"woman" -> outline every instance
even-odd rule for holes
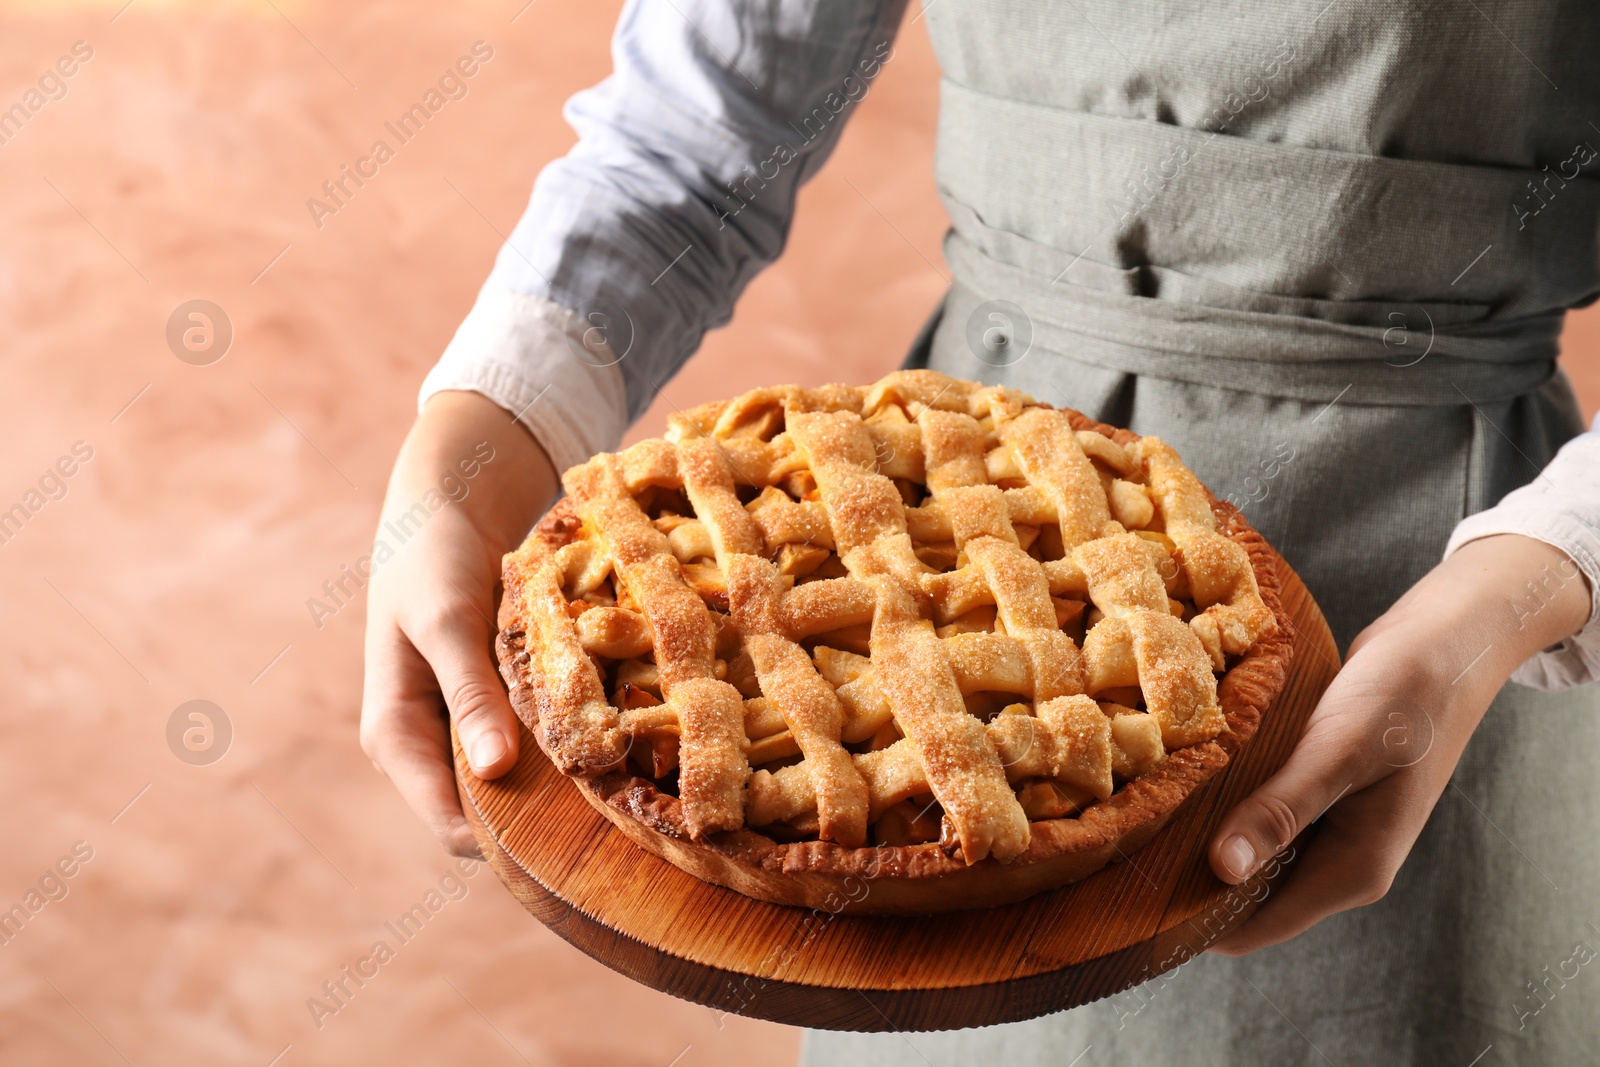
[[[1600,740],[1600,667],[1600,440],[1583,429],[1554,356],[1564,311],[1600,295],[1600,185],[1595,181],[1599,76],[1581,44],[1600,40],[1600,9],[1554,2],[1449,10],[1337,0],[1210,4],[939,0],[924,9],[944,73],[937,171],[952,225],[944,251],[955,281],[908,362],[1008,386],[1168,440],[1219,495],[1232,497],[1300,572],[1324,609],[1348,660],[1286,767],[1228,816],[1211,847],[1218,876],[1239,883],[1319,816],[1323,826],[1288,883],[1210,954],[1134,993],[1032,1022],[946,1035],[812,1035],[808,1061],[910,1063],[1003,1053],[1009,1063],[1228,1062],[1575,1063],[1600,1040],[1600,977],[1584,970],[1600,943],[1600,862],[1588,828],[1599,790],[1590,766]],[[473,853],[446,759],[441,693],[479,775],[502,774],[515,760],[514,720],[485,647],[497,563],[554,497],[556,471],[612,445],[761,267],[781,252],[796,189],[825,159],[853,105],[890,56],[902,2],[750,4],[631,0],[616,30],[614,76],[567,105],[580,143],[541,174],[528,210],[461,330],[423,387],[421,415],[398,460],[385,509],[402,510],[482,439],[496,446],[489,485],[427,527],[428,551],[410,553],[373,582],[362,737],[367,750],[453,851]]]

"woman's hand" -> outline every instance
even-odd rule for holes
[[[386,494],[376,541],[391,548],[391,557],[375,546],[365,640],[365,674],[360,736],[363,749],[452,854],[476,857],[479,852],[457,797],[445,710],[456,724],[473,771],[483,778],[494,778],[512,767],[517,757],[517,722],[493,662],[494,594],[504,553],[517,546],[556,493],[556,477],[551,462],[528,431],[500,406],[475,393],[450,391],[431,397],[402,446]]]
[[[1500,535],[1470,542],[1428,574],[1354,641],[1344,667],[1327,690],[1287,764],[1226,817],[1209,849],[1212,868],[1226,882],[1239,884],[1319,817],[1323,824],[1289,877],[1246,922],[1209,948],[1222,954],[1240,955],[1290,939],[1330,915],[1383,898],[1445,788],[1471,734],[1512,672],[1532,655],[1580,630],[1590,616],[1591,595],[1583,576],[1565,553],[1523,535]]]

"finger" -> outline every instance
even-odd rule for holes
[[[391,628],[386,636],[368,641],[361,723],[361,746],[377,767],[390,778],[400,795],[449,852],[462,857],[482,858],[460,804],[439,693],[430,668],[402,634]]]
[[[1344,799],[1323,819],[1302,860],[1248,920],[1209,947],[1209,951],[1231,956],[1241,955],[1291,939],[1331,915],[1374,903],[1385,895],[1422,827],[1406,814],[1412,809],[1397,795],[1407,787],[1390,777],[1375,787]]]
[[[409,625],[403,619],[401,627],[432,670],[473,772],[482,779],[496,778],[510,769],[516,762],[518,741],[517,720],[489,651],[490,622],[483,606],[465,601],[461,593],[452,590],[452,596],[427,599],[440,607]]]
[[[1283,767],[1228,813],[1211,842],[1209,857],[1214,871],[1224,881],[1235,885],[1247,879],[1269,858],[1288,846],[1301,832],[1346,794],[1365,787],[1378,776],[1359,736],[1350,736],[1355,716],[1328,716],[1318,721],[1296,747]]]

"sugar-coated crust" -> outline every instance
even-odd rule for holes
[[[678,799],[661,791],[649,780],[621,770],[588,777],[585,768],[563,767],[589,802],[641,847],[697,877],[770,902],[846,914],[918,914],[1002,905],[1085,878],[1146,844],[1205,782],[1217,774],[1255,733],[1284,684],[1292,652],[1292,625],[1281,603],[1276,553],[1236,508],[1211,497],[1219,531],[1246,549],[1263,601],[1278,622],[1274,632],[1260,638],[1221,679],[1217,690],[1226,728],[1212,740],[1174,750],[1152,770],[1129,781],[1108,798],[1090,803],[1077,816],[1032,822],[1028,848],[1005,863],[991,857],[969,864],[937,843],[849,848],[825,841],[779,842],[749,827],[692,838]],[[545,680],[529,669],[521,591],[529,562],[575,539],[583,525],[565,498],[547,514],[533,533],[534,552],[507,556],[496,649],[511,701],[520,718],[549,754],[537,725],[550,704]],[[1074,429],[1096,431],[1125,446],[1139,437],[1066,410]]]

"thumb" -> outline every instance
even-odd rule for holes
[[[431,667],[474,774],[483,779],[496,778],[510,769],[516,762],[518,742],[517,721],[489,650],[489,634],[493,631],[482,609],[469,600],[405,630],[408,638]]]
[[[1261,865],[1286,847],[1344,795],[1368,786],[1377,776],[1363,755],[1361,745],[1339,735],[1337,730],[1308,731],[1281,769],[1229,812],[1212,840],[1208,855],[1214,872],[1224,881],[1236,885],[1248,879]]]

